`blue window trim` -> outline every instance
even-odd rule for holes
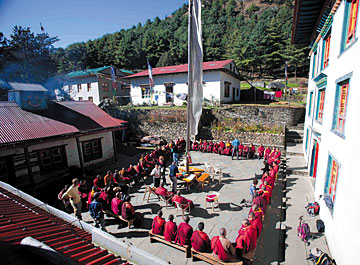
[[[312,102],[314,91],[310,91],[309,98],[309,104],[308,113],[308,117],[311,117],[312,103]]]
[[[336,85],[335,101],[334,104],[333,117],[332,126],[330,131],[334,133],[336,135],[346,140],[345,136],[345,132],[346,118],[344,125],[344,129],[342,133],[338,131],[335,129],[337,120],[337,116],[339,104],[338,105],[339,100],[341,84],[345,81],[348,81],[349,85],[347,93],[347,99],[345,109],[346,107],[345,113],[345,117],[347,116],[348,105],[349,97],[350,93],[351,79],[353,72],[350,72],[350,73],[343,76],[339,78],[335,81]]]
[[[328,188],[330,177],[331,165],[333,160],[335,160],[339,167],[338,171],[338,175],[337,177],[335,186],[337,191],[338,189],[338,182],[340,174],[341,164],[329,151],[328,154],[328,163],[327,168],[325,181],[324,186],[324,195],[328,195]],[[331,213],[331,216],[333,213],[335,208],[335,204],[337,196],[336,195],[336,190],[335,192],[335,199],[333,202],[333,209],[329,209]]]
[[[355,39],[350,44],[346,45],[346,41],[349,22],[349,18],[350,12],[351,2],[343,1],[345,2],[344,17],[342,30],[341,39],[340,52],[338,57],[340,57],[344,51],[348,50],[351,46],[352,47],[357,40],[356,34],[358,29],[358,23],[356,24],[355,35]],[[359,21],[359,14],[357,18]]]
[[[326,41],[329,37],[331,34],[331,28],[330,26],[326,33],[324,38],[323,39],[322,44],[323,42],[322,47],[323,45],[322,50],[323,48],[322,55],[322,61],[321,68],[322,70],[326,69],[329,65],[330,63],[330,59],[328,64],[325,68],[324,65],[324,61],[326,46]],[[331,40],[330,42],[330,47],[331,45]],[[328,56],[330,57],[330,53]]]
[[[318,118],[320,104],[321,96],[321,92],[324,91],[325,91],[325,95],[326,97],[326,86],[324,86],[318,89],[318,96],[317,101],[315,121],[320,124],[322,124],[322,121],[323,119],[320,121]],[[325,98],[324,99],[324,107],[325,105]]]
[[[306,137],[305,150],[307,154],[308,148],[308,142],[309,138],[308,140],[309,136],[309,128],[307,128],[306,133]]]
[[[317,49],[313,54],[313,61],[312,74],[312,78],[313,80],[316,76],[316,70],[315,65],[316,67],[317,53]]]

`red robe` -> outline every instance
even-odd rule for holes
[[[190,245],[191,243],[191,237],[193,232],[193,228],[188,224],[184,222],[183,222],[179,224],[177,234],[175,240],[176,243],[182,245]]]
[[[177,227],[176,223],[172,222],[173,221],[169,221],[165,223],[164,228],[164,234],[165,240],[170,241],[175,241],[175,240],[177,233]]]
[[[175,195],[172,199],[173,202],[177,202],[183,205],[182,208],[185,208],[186,206],[186,204],[190,203],[190,208],[193,208],[194,206],[192,201],[185,198],[181,196]]]
[[[122,208],[122,218],[124,218],[126,220],[132,219],[134,217],[135,213],[134,207],[130,204],[130,203],[127,202],[123,203]]]
[[[152,233],[159,235],[163,235],[164,234],[164,230],[165,220],[162,218],[158,216],[156,216],[153,221],[152,226]]]
[[[264,213],[266,213],[267,208],[267,204],[266,199],[262,198],[264,197],[258,196],[253,200],[253,205],[256,204],[261,208]]]
[[[270,192],[268,191],[264,191],[258,194],[266,200],[267,204],[269,204],[271,196],[270,198]]]
[[[263,157],[264,153],[264,147],[263,146],[259,146],[257,152],[258,150],[258,155],[259,157]]]
[[[257,211],[253,211],[252,207],[249,212],[249,213],[252,212],[254,213],[256,218],[259,218],[262,222],[263,220],[264,212],[262,211],[260,207],[259,207]]]
[[[225,250],[219,238],[219,236],[216,236],[212,238],[211,243],[211,250],[213,250],[213,254],[215,254],[218,258],[219,259],[223,261],[230,261],[234,259],[234,257],[230,251],[230,250],[227,249]]]
[[[123,204],[122,200],[116,197],[114,197],[111,202],[111,209],[113,213],[117,215],[121,215],[121,212],[122,202]]]
[[[262,226],[262,221],[260,219],[256,218],[254,219],[251,221],[250,220],[251,225],[255,227],[257,230],[257,237],[259,237],[261,233],[263,225]]]
[[[247,253],[255,249],[256,248],[257,238],[257,230],[254,226],[250,225],[248,226],[242,226],[242,228],[237,232],[239,233],[237,238],[236,239],[236,248],[243,249],[244,252]]]
[[[192,248],[196,250],[196,251],[209,253],[210,251],[210,240],[207,234],[204,232],[197,230],[192,234],[191,241]]]

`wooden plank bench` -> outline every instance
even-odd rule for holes
[[[194,261],[197,259],[199,259],[214,265],[224,265],[222,264],[231,265],[243,265],[243,261],[227,262],[222,261],[214,257],[212,253],[207,253],[195,251],[192,247],[191,252],[192,261]]]
[[[165,240],[164,236],[158,235],[151,232],[153,231],[149,231],[149,233],[150,243],[154,243],[154,241],[158,241],[165,244],[182,251],[185,252],[186,258],[192,257],[191,256],[191,246],[189,245],[185,245],[183,246],[178,244],[173,241],[170,242]]]
[[[206,173],[202,173],[204,174],[201,174],[201,176],[197,178],[197,182],[202,185],[202,188],[204,188],[204,184],[207,183],[209,186],[210,182],[210,179],[209,181],[210,174]]]

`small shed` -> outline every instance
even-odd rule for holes
[[[11,90],[8,91],[8,101],[16,101],[17,105],[26,110],[32,110],[47,109],[47,103],[46,103],[48,95],[48,90],[43,87],[43,86],[39,84],[29,83],[23,83],[9,82],[10,87],[11,85]]]

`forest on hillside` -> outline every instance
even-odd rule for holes
[[[102,36],[98,39],[74,43],[65,48],[54,48],[52,44],[58,41],[58,37],[50,37],[47,33],[35,34],[30,29],[19,26],[15,26],[9,40],[0,33],[0,77],[8,81],[25,81],[45,83],[51,77],[76,70],[99,67],[106,65],[114,65],[120,68],[135,70],[146,69],[146,59],[154,67],[187,63],[187,53],[188,5],[184,5],[169,16],[162,20],[156,17],[152,22],[149,18],[143,26],[140,22],[137,26]],[[257,78],[279,78],[284,76],[284,65],[286,60],[289,66],[289,74],[294,76],[306,76],[308,71],[308,47],[301,45],[294,45],[290,43],[292,26],[293,4],[291,0],[260,0],[250,1],[228,0],[203,0],[202,21],[204,56],[204,61],[234,59],[243,76],[248,79]]]

